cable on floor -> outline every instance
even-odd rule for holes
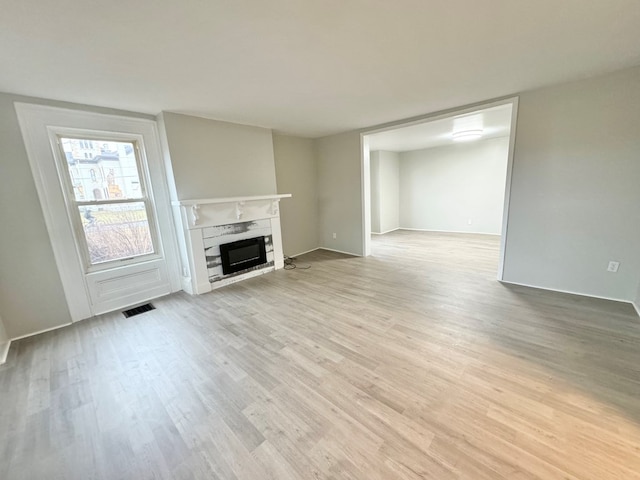
[[[285,255],[284,258],[284,269],[287,270],[300,269],[304,270],[312,268],[311,267],[311,265],[299,266],[294,263],[298,260],[294,257],[289,257]]]

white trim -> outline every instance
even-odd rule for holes
[[[467,234],[484,235],[496,236],[500,237],[500,234],[489,233],[485,232],[465,231],[457,231],[443,230],[423,229],[400,227],[397,230],[417,231],[422,232],[445,233]]]
[[[45,333],[62,328],[72,325],[73,322],[70,322],[53,327],[26,334],[16,337],[12,338],[11,341],[12,342],[22,339],[27,338],[41,334]]]
[[[512,106],[508,156],[506,177],[505,182],[505,189],[502,219],[501,239],[497,280],[504,280],[504,270],[508,229],[508,220],[510,211],[511,189],[514,158],[519,98],[517,96],[511,99]]]
[[[416,117],[373,126],[362,130],[363,135],[369,135],[386,132],[400,128],[409,127],[438,120],[445,119],[464,114],[512,103],[518,96],[509,96],[466,105],[436,112],[430,113]]]
[[[4,364],[6,361],[11,344],[11,343],[22,339],[31,337],[45,333],[63,328],[72,325],[72,322],[63,324],[34,332],[26,334],[10,339],[4,344],[0,345],[0,365]]]
[[[151,260],[164,258],[158,251],[162,244],[159,235],[154,206],[150,194],[151,190],[149,172],[145,167],[144,150],[139,146],[144,144],[144,136],[136,133],[121,133],[108,131],[102,132],[78,128],[47,126],[50,143],[68,213],[69,220],[75,233],[74,239],[84,270],[88,274]],[[139,174],[141,197],[137,199],[126,198],[117,200],[81,201],[76,200],[68,170],[66,157],[60,140],[65,137],[94,137],[110,141],[131,143],[135,152],[135,164]],[[143,203],[147,214],[154,251],[150,253],[136,256],[127,260],[113,260],[95,264],[91,263],[87,242],[80,218],[77,213],[77,208],[83,205],[92,204],[96,207],[121,203],[130,203],[133,201]]]
[[[337,253],[339,253],[355,257],[362,257],[363,255],[356,254],[351,252],[341,251],[342,250],[333,249],[325,247],[319,247],[318,250],[325,250]]]
[[[174,212],[178,212],[182,220],[180,230],[198,230],[209,227],[241,223],[263,219],[279,219],[279,205],[282,195],[265,197],[235,197],[239,200],[227,201],[219,201],[204,203],[181,204],[177,201],[173,202]],[[283,197],[288,198],[292,194],[288,194]]]
[[[189,261],[189,266],[190,276],[192,284],[191,289],[195,294],[209,293],[212,289],[212,285],[209,279],[208,269],[205,254],[204,242],[202,229],[195,229],[193,230],[185,230],[184,234],[187,244],[187,253]],[[185,224],[188,220],[183,216]]]
[[[271,231],[272,241],[274,260],[274,266],[276,270],[284,268],[284,260],[283,245],[281,227],[280,217],[279,214],[275,217],[271,218]]]
[[[382,235],[393,232],[398,230],[405,229],[401,227],[397,227],[397,228],[392,229],[382,232],[377,232],[371,231],[371,234],[374,235]]]
[[[203,294],[224,285],[238,281],[228,282],[217,280],[211,283],[209,277],[209,271],[205,254],[204,234],[208,228],[261,220],[268,220],[273,248],[273,259],[274,271],[284,268],[283,247],[280,221],[279,204],[281,198],[289,198],[290,194],[257,197],[235,197],[230,201],[217,201],[206,204],[187,204],[179,205],[175,201],[173,206],[180,219],[180,234],[184,240],[184,258],[188,265],[183,265],[184,269],[182,277],[183,289],[191,294]],[[245,276],[229,277],[240,279],[249,277]],[[190,286],[185,285],[186,281],[190,282]],[[239,198],[243,201],[234,200]]]
[[[321,248],[322,247],[318,247],[293,255],[287,255],[287,258],[295,258],[315,251]]]
[[[0,365],[4,364],[6,362],[11,344],[11,340],[9,340],[4,343],[0,345]]]
[[[364,257],[371,255],[372,246],[371,245],[371,185],[370,152],[368,136],[361,133],[360,137],[361,165],[361,188],[362,210],[362,230],[363,234],[362,243],[362,254]]]
[[[630,300],[610,297],[596,295],[565,290],[539,286],[516,282],[503,280],[499,280],[500,283],[520,286],[548,291],[573,295],[586,297],[612,301],[630,304],[636,307]]]
[[[153,219],[159,230],[158,247],[163,253],[168,289],[175,292],[181,289],[175,232],[173,228],[166,173],[162,159],[162,152],[156,123],[152,120],[46,106],[35,104],[15,102],[15,107],[48,232],[72,321],[88,318],[96,313],[82,262],[75,247],[75,237],[72,226],[66,214],[67,210],[57,171],[58,162],[45,160],[56,154],[58,146],[51,144],[50,130],[61,131],[81,127],[83,131],[110,132],[115,135],[141,136],[144,140],[147,162],[149,171],[140,174],[150,176],[147,187],[149,197],[153,199],[155,215]],[[155,222],[161,214],[164,221]]]
[[[180,200],[170,202],[174,206],[186,206],[210,204],[228,203],[232,203],[248,201],[270,200],[277,199],[288,198],[292,197],[292,194],[274,194],[272,195],[251,196],[235,197],[230,197],[214,198],[202,199]]]
[[[635,302],[631,302],[638,315],[639,317],[640,315],[640,305],[636,304]]]
[[[57,179],[56,162],[50,162],[38,161],[42,158],[47,158],[51,155],[46,128],[48,123],[43,116],[56,112],[58,109],[31,104],[15,103],[15,107],[27,154],[51,242],[57,268],[61,278],[64,293],[72,321],[79,320],[93,316],[89,299],[89,295],[84,279],[82,266],[74,248],[68,247],[75,244],[75,238],[70,224],[66,219],[62,220],[57,212],[67,212],[61,189],[47,188],[52,178]],[[43,135],[47,136],[46,142],[35,140]]]

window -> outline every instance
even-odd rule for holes
[[[55,258],[72,321],[138,304],[181,289],[179,267],[167,187],[155,122],[151,120],[96,113],[16,102],[15,107]],[[86,162],[80,145],[81,140],[93,142],[92,159]],[[91,181],[89,169],[95,169],[97,183]],[[137,182],[138,189],[130,188],[129,182]],[[106,178],[112,169],[111,186]],[[73,170],[73,184],[69,173]],[[106,143],[105,153],[100,151]]]
[[[72,169],[76,167],[74,163],[67,160],[63,175],[66,188],[67,207],[72,221],[78,233],[80,247],[84,256],[87,270],[91,270],[108,263],[128,261],[157,252],[155,229],[152,224],[153,215],[152,204],[147,193],[144,171],[137,142],[131,141],[108,141],[97,139],[103,146],[103,154],[95,158],[96,166],[90,169],[88,178],[81,177],[80,181],[86,185],[74,184]],[[74,139],[60,136],[58,142],[62,150],[62,159],[72,158],[72,145],[77,144],[88,147],[93,141],[84,139]],[[93,192],[93,200],[87,200],[84,196],[85,191]],[[96,170],[103,172],[98,179]],[[96,182],[103,188],[96,188]]]

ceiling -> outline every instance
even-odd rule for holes
[[[400,152],[424,149],[455,144],[452,133],[477,129],[482,131],[482,139],[488,139],[508,136],[510,132],[512,104],[498,106],[427,122],[368,135],[370,151],[381,150]]]
[[[196,0],[181,2],[173,0],[58,0],[16,0],[3,2],[0,18],[0,91],[156,114],[164,110],[272,128],[280,132],[315,137],[407,118],[640,64],[640,2],[636,0],[547,0],[525,1],[501,0],[322,0]]]

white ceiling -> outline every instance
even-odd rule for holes
[[[524,1],[502,0],[397,0],[210,0],[206,1],[146,0],[14,0],[2,2],[0,18],[0,91],[57,99],[155,114],[166,110],[273,128],[282,132],[308,136],[317,136],[384,123],[640,64],[640,2],[636,0],[546,0]]]
[[[482,139],[487,139],[508,136],[510,132],[512,105],[508,104],[449,117],[369,135],[369,147],[371,151],[382,150],[400,152],[430,148],[454,144],[453,132],[478,129],[482,131]]]

